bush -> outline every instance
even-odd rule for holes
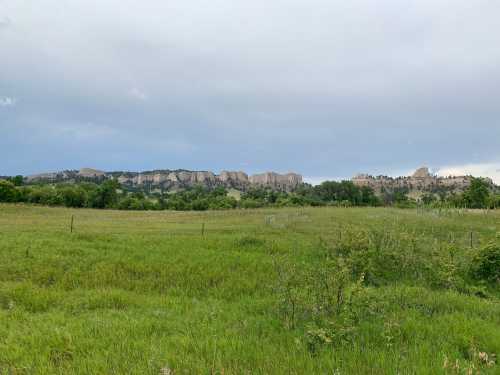
[[[191,207],[194,210],[199,211],[203,211],[208,209],[209,207],[209,203],[208,199],[203,199],[198,198],[192,202]]]
[[[63,195],[60,191],[55,189],[53,186],[48,185],[46,186],[38,186],[34,187],[26,193],[26,201],[30,203],[53,206],[64,205],[64,199]]]
[[[60,193],[65,206],[68,207],[78,207],[76,208],[84,207],[87,203],[87,195],[85,191],[79,187],[68,186],[60,190]]]
[[[303,268],[300,264],[289,262],[285,259],[277,259],[275,263],[277,277],[274,289],[277,297],[277,312],[287,329],[294,329],[300,326],[305,330],[305,340],[307,344],[307,348],[312,355],[316,354],[323,346],[351,341],[359,324],[363,306],[359,306],[358,295],[364,291],[364,274],[355,279],[344,263],[336,259],[324,258],[312,267]]]
[[[265,202],[255,199],[242,199],[239,203],[241,208],[246,208],[244,209],[251,208],[260,208],[265,206]]]
[[[500,244],[496,243],[491,243],[479,250],[479,251],[474,258],[471,267],[471,273],[473,277],[480,280],[484,280],[488,282],[493,282],[500,283]]]
[[[117,206],[119,197],[118,196],[117,191],[120,187],[119,183],[115,180],[107,180],[96,189],[90,192],[88,206],[94,208],[113,208]]]
[[[229,209],[234,208],[237,206],[237,202],[238,203],[234,197],[224,196],[217,196],[210,199],[209,200],[209,209],[217,210],[218,209]]]
[[[16,188],[12,182],[3,180],[0,180],[0,202],[16,202],[18,197],[18,193]]]

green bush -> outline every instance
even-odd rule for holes
[[[63,195],[60,190],[56,190],[53,186],[48,185],[44,186],[39,186],[33,187],[27,195],[27,201],[30,203],[53,206],[57,206],[64,205],[64,199]]]
[[[72,187],[68,186],[60,190],[65,207],[84,207],[87,203],[87,195],[85,191],[79,187]]]
[[[493,282],[500,283],[500,243],[491,243],[479,250],[479,252],[475,256],[472,263],[471,268],[471,272],[473,277],[480,280],[484,280],[488,282]]]
[[[209,207],[209,203],[208,199],[199,199],[201,198],[194,200],[191,204],[191,208],[196,211],[204,211],[208,209]]]
[[[18,192],[15,186],[12,182],[3,180],[0,180],[0,202],[13,202],[17,201]]]

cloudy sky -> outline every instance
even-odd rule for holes
[[[190,169],[202,170],[297,171],[313,181],[351,176],[359,172],[401,174],[425,164],[438,173],[471,173],[493,177],[500,183],[500,4],[498,0],[300,0],[0,0],[0,175],[25,174],[87,166],[105,170]]]

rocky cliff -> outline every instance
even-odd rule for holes
[[[267,173],[258,174],[250,176],[249,180],[251,184],[259,186],[271,186],[276,188],[279,190],[290,190],[296,187],[302,183],[302,176],[294,173],[290,173],[282,175],[272,172],[265,172]]]
[[[201,185],[210,188],[220,186],[245,191],[252,187],[266,187],[282,191],[292,191],[302,183],[302,176],[294,173],[282,174],[271,172],[249,176],[241,171],[223,171],[218,175],[208,171],[170,170],[158,170],[142,172],[106,172],[88,168],[84,168],[78,171],[74,170],[33,175],[25,178],[27,183],[46,182],[75,182],[83,180],[102,180],[115,177],[119,183],[127,187],[143,187],[151,189],[157,188],[163,190],[176,190]]]
[[[423,192],[434,192],[445,191],[460,192],[466,189],[470,184],[473,176],[453,176],[443,177],[432,175],[427,167],[418,168],[411,176],[396,177],[396,178],[384,176],[373,176],[365,174],[359,174],[352,179],[353,183],[359,186],[369,186],[373,188],[376,193],[381,193],[385,190],[392,191],[398,189],[404,189],[410,192],[422,193]],[[493,187],[493,181],[487,179],[491,184]]]

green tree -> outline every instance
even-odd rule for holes
[[[85,190],[78,186],[66,186],[60,189],[60,193],[62,197],[64,205],[67,207],[84,207],[87,202],[87,194]]]
[[[95,208],[115,208],[118,203],[118,195],[117,191],[120,187],[120,184],[114,179],[110,179],[101,184],[97,189],[92,191],[89,195],[89,206]]]
[[[464,202],[468,207],[473,208],[486,208],[488,204],[490,194],[489,187],[488,183],[484,180],[480,178],[473,178],[470,185],[463,195]]]
[[[489,205],[489,208],[493,209],[500,208],[500,194],[491,194],[490,197],[488,205]]]
[[[362,186],[360,190],[361,196],[361,204],[363,205],[376,206],[380,205],[380,201],[378,197],[376,196],[374,191],[372,187],[366,186]]]
[[[340,189],[339,187],[339,183],[335,181],[324,181],[319,185],[314,187],[315,194],[321,201],[326,202],[332,202],[337,200],[337,196]]]
[[[0,180],[0,202],[16,202],[18,197],[18,192],[15,186],[12,182],[4,180]]]
[[[8,179],[16,186],[22,186],[24,181],[23,176],[19,175],[15,176]]]

